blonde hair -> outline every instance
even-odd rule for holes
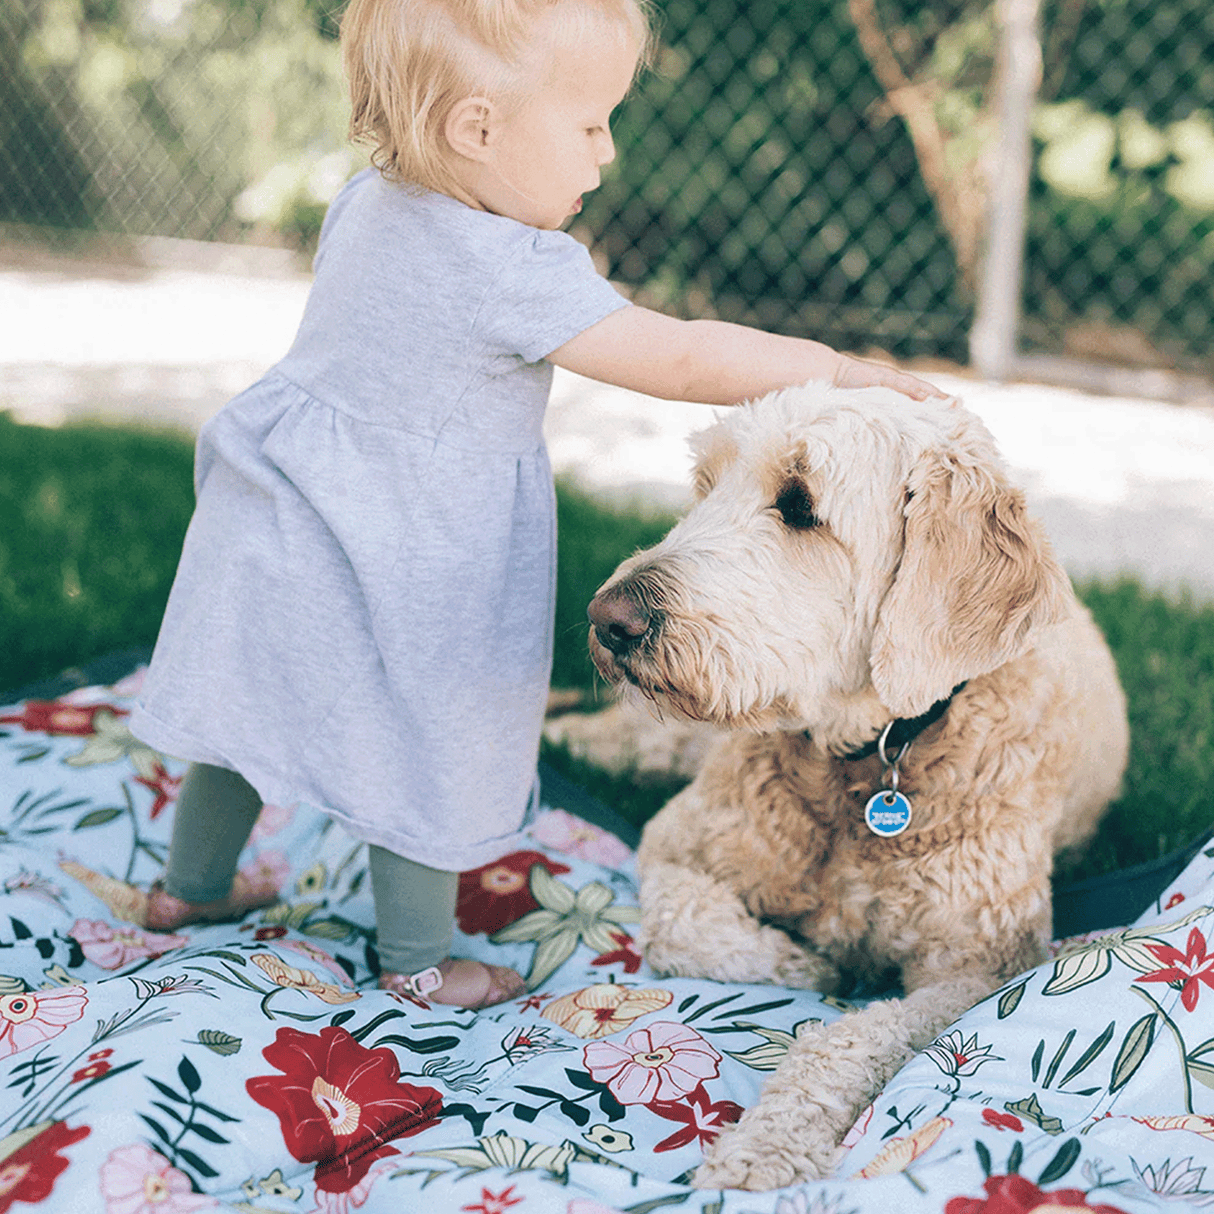
[[[554,15],[561,39],[573,42],[606,25],[635,40],[639,50],[638,71],[648,60],[654,44],[650,0],[351,0],[341,22],[343,62],[351,100],[350,138],[372,145],[371,162],[390,180],[448,193],[453,185],[442,129],[453,106],[463,98],[479,94],[509,104],[535,83],[526,79],[523,60],[536,21]]]

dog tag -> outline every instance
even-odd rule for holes
[[[911,804],[903,794],[894,790],[885,789],[877,792],[868,801],[865,808],[865,822],[871,832],[882,837],[892,837],[900,834],[908,828],[911,818]]]

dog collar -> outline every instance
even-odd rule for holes
[[[865,824],[874,835],[883,838],[892,838],[905,832],[910,824],[912,813],[911,801],[899,790],[899,763],[905,756],[913,740],[930,725],[942,717],[956,695],[965,686],[964,682],[955,687],[948,697],[936,702],[924,713],[914,718],[896,718],[890,721],[873,742],[842,757],[848,759],[864,758],[873,753],[878,755],[885,769],[883,780],[888,786],[875,792],[866,803],[864,814]]]
[[[877,754],[879,743],[883,742],[888,752],[903,753],[907,745],[930,726],[942,718],[948,710],[954,697],[967,685],[965,680],[953,688],[947,697],[935,702],[923,713],[913,718],[896,718],[889,723],[878,737],[858,748],[838,757],[846,761],[857,761]]]

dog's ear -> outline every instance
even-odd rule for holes
[[[963,681],[995,669],[1028,650],[1038,630],[1063,618],[1071,587],[1038,525],[1026,516],[1023,497],[995,467],[967,452],[935,451],[922,458],[911,472],[904,511],[904,544],[900,564],[879,611],[871,658],[872,681],[883,703],[895,716],[917,716]]]
[[[703,500],[712,490],[725,467],[736,458],[738,452],[737,443],[725,421],[719,421],[704,429],[693,433],[689,439],[689,447],[694,460],[692,479],[693,498],[697,501]]]

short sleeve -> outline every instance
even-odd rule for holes
[[[515,243],[485,297],[478,320],[486,341],[504,352],[519,356],[527,363],[535,363],[612,312],[630,304],[594,267],[587,249],[566,233],[558,231],[533,231]]]

